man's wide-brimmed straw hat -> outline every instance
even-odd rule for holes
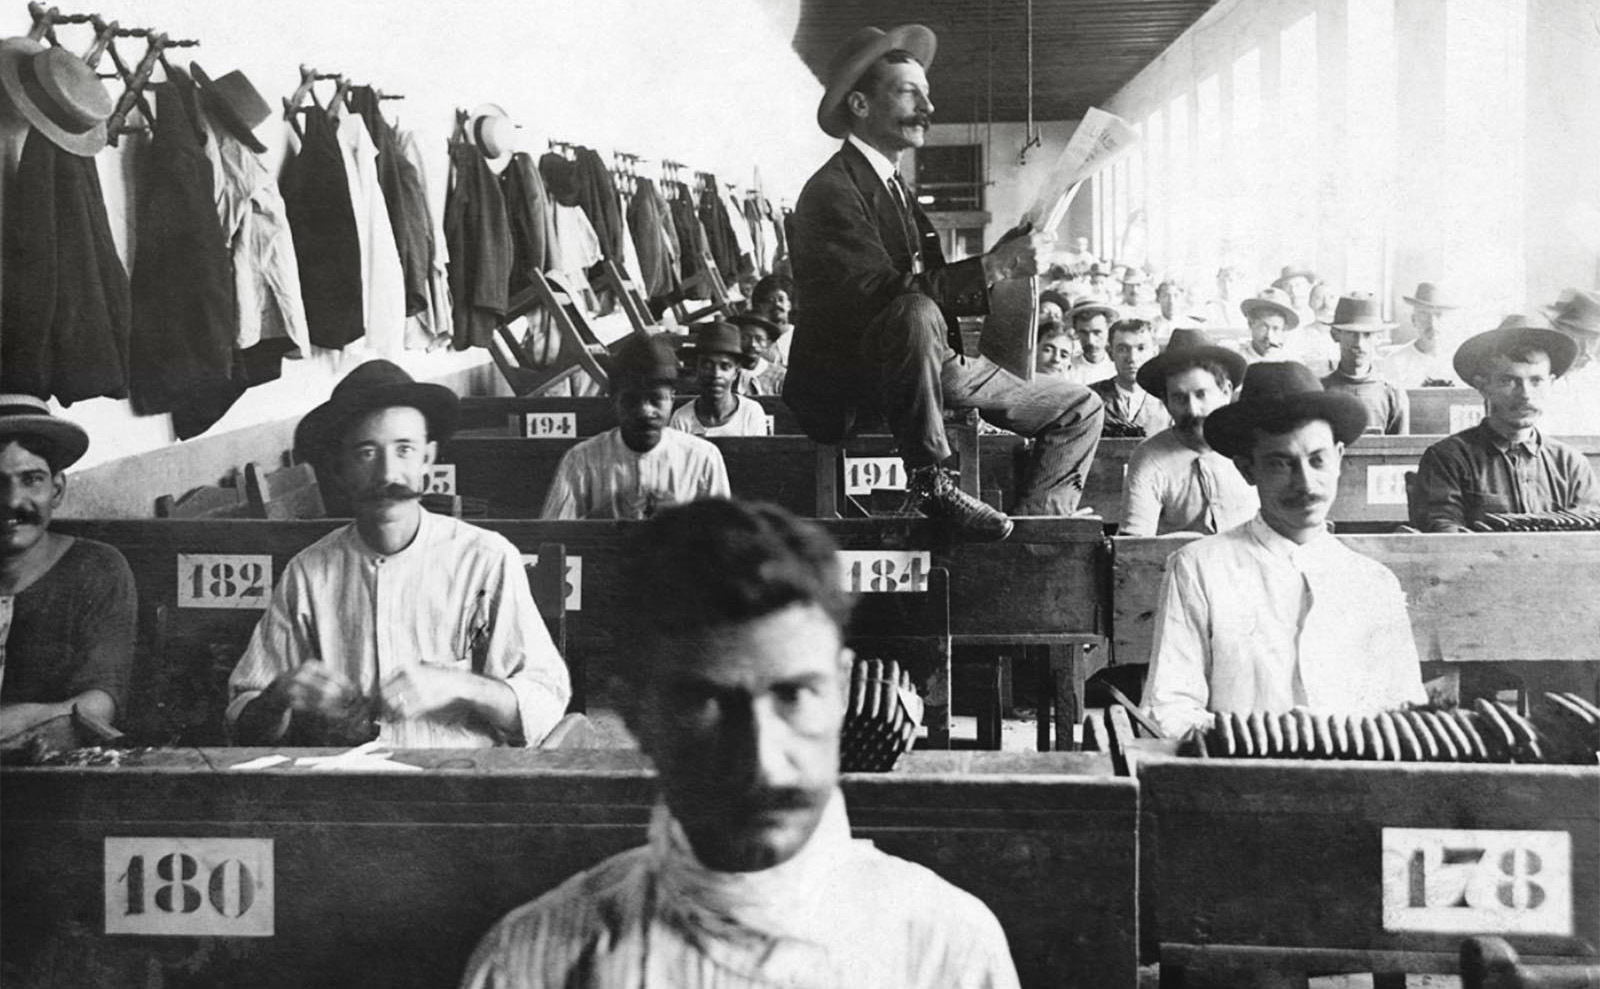
[[[1278,315],[1284,318],[1286,330],[1296,328],[1300,322],[1299,314],[1294,310],[1287,295],[1278,288],[1269,288],[1261,291],[1256,298],[1247,299],[1240,303],[1240,309],[1247,320],[1254,318],[1257,314]]]
[[[0,41],[0,86],[29,124],[61,149],[80,156],[92,157],[107,146],[107,120],[115,107],[100,77],[78,56],[60,47],[48,46],[23,36]]]
[[[390,361],[377,359],[358,366],[336,384],[329,400],[313,409],[302,418],[295,431],[294,450],[298,460],[317,462],[336,451],[345,430],[358,418],[380,409],[403,406],[417,408],[427,420],[429,440],[437,442],[448,438],[456,428],[459,412],[459,399],[453,391],[441,385],[417,382],[404,370]]]
[[[0,435],[17,434],[38,436],[48,441],[55,450],[49,464],[53,471],[60,472],[79,460],[87,450],[89,439],[87,432],[77,424],[52,414],[46,401],[35,396],[20,394],[0,394]]]
[[[1117,321],[1122,314],[1116,307],[1095,301],[1083,301],[1067,309],[1063,315],[1063,321],[1069,326],[1073,325],[1074,319],[1080,315],[1090,316],[1101,315],[1107,319],[1108,323]]]
[[[1301,265],[1285,265],[1280,270],[1280,276],[1272,283],[1274,287],[1282,289],[1287,288],[1288,283],[1295,278],[1302,278],[1313,283],[1317,281],[1317,274],[1311,269]]]
[[[1367,410],[1361,400],[1347,393],[1326,391],[1314,372],[1297,361],[1273,361],[1249,365],[1238,400],[1210,414],[1205,420],[1203,428],[1206,442],[1223,456],[1234,457],[1250,454],[1257,426],[1275,430],[1302,421],[1318,419],[1328,422],[1338,443],[1349,444],[1363,434],[1368,422]]]
[[[1424,281],[1419,283],[1414,294],[1403,296],[1403,300],[1414,307],[1438,310],[1451,310],[1459,307],[1444,287],[1436,283]]]
[[[1524,314],[1513,314],[1505,317],[1496,328],[1475,335],[1462,343],[1453,355],[1452,364],[1461,381],[1472,383],[1492,355],[1509,348],[1529,346],[1545,351],[1549,355],[1551,375],[1559,377],[1567,371],[1577,356],[1577,344],[1571,337],[1547,326],[1540,325]]]
[[[1600,292],[1577,289],[1554,305],[1542,309],[1556,329],[1591,335],[1600,334]]]
[[[817,122],[824,132],[835,138],[843,138],[848,134],[850,119],[843,100],[870,66],[889,51],[908,50],[925,69],[931,66],[937,47],[937,39],[932,30],[920,24],[903,24],[885,31],[875,27],[865,27],[855,33],[835,52],[828,64],[825,82],[825,91],[817,109]]]
[[[1217,363],[1225,368],[1233,388],[1238,389],[1246,372],[1247,362],[1243,354],[1236,350],[1216,345],[1203,330],[1181,327],[1173,330],[1165,350],[1142,365],[1136,375],[1137,384],[1146,392],[1164,401],[1168,376],[1176,371],[1203,364]]]

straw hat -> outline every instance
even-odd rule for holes
[[[818,105],[817,121],[822,130],[830,136],[843,139],[849,131],[850,119],[843,100],[871,65],[888,52],[896,50],[910,51],[925,69],[931,67],[937,48],[937,36],[928,28],[919,24],[906,24],[891,28],[888,32],[875,27],[864,27],[851,36],[834,54],[828,63],[824,95]]]
[[[106,122],[113,110],[113,103],[101,80],[81,58],[59,47],[48,46],[26,37],[16,37],[0,42],[0,86],[30,125],[57,146],[79,156],[92,157],[107,146]]]
[[[1402,297],[1405,302],[1415,307],[1436,310],[1450,310],[1458,308],[1457,304],[1451,300],[1449,294],[1439,285],[1433,282],[1424,281],[1419,283],[1414,295],[1407,295]]]
[[[0,435],[19,434],[38,436],[48,441],[55,451],[50,461],[51,471],[60,472],[79,460],[87,450],[89,438],[85,430],[76,423],[53,415],[44,399],[24,394],[0,394]]]
[[[1279,315],[1285,319],[1285,330],[1296,328],[1300,322],[1299,314],[1292,308],[1288,296],[1279,288],[1268,288],[1261,291],[1257,297],[1241,302],[1240,309],[1247,320],[1254,318],[1258,313]]]

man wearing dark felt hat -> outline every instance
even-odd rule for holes
[[[1487,513],[1521,513],[1571,510],[1600,511],[1600,488],[1585,455],[1539,429],[1557,382],[1573,364],[1579,348],[1571,337],[1519,314],[1506,317],[1497,328],[1471,337],[1458,348],[1453,359],[1455,373],[1479,391],[1485,402],[1485,417],[1479,423],[1429,446],[1419,462],[1410,523],[1425,532],[1466,532]]]
[[[354,521],[317,541],[290,560],[231,680],[227,721],[242,744],[340,744],[373,738],[400,748],[478,747],[499,744],[536,745],[564,714],[571,693],[568,672],[533,602],[520,554],[505,537],[426,510],[419,503],[439,442],[453,433],[458,417],[458,398],[444,386],[419,383],[390,361],[374,360],[359,366],[337,384],[329,400],[306,414],[295,431],[295,454],[318,465],[319,478],[340,488],[353,507]]]
[[[766,414],[762,406],[753,398],[739,392],[742,370],[749,362],[740,328],[729,322],[718,321],[699,325],[694,336],[696,376],[700,394],[674,411],[669,422],[670,427],[698,436],[767,436]]]
[[[647,336],[634,333],[621,344],[609,368],[609,387],[619,426],[579,443],[564,454],[550,485],[540,517],[548,519],[646,519],[669,505],[730,494],[725,464],[718,448],[706,439],[669,426],[679,373],[677,356],[662,334]],[[725,342],[713,346],[738,354],[738,333],[716,333]]]
[[[1207,444],[1233,462],[1259,495],[1260,512],[1248,522],[1185,545],[1169,558],[1158,607],[1144,706],[1169,736],[1211,724],[1213,712],[1280,713],[1303,707],[1319,713],[1363,714],[1426,701],[1414,639],[1399,582],[1386,567],[1351,550],[1331,534],[1327,521],[1337,489],[1343,452],[1367,427],[1364,403],[1351,395],[1326,391],[1313,372],[1295,361],[1266,361],[1248,366],[1239,400],[1212,413],[1203,424]]]
[[[50,524],[66,493],[65,471],[85,453],[90,438],[79,425],[53,414],[44,400],[28,395],[0,395],[0,741],[77,711],[109,725],[123,715],[130,682],[135,637],[136,593],[132,572],[119,550],[103,543],[50,531]]]
[[[980,356],[964,357],[958,318],[988,314],[991,286],[1003,279],[1035,276],[1051,239],[1047,233],[1015,231],[982,256],[947,264],[937,233],[896,169],[902,151],[923,146],[933,114],[927,74],[938,44],[932,31],[915,23],[890,29],[862,28],[831,59],[817,117],[821,129],[845,143],[807,182],[793,212],[791,245],[797,293],[795,327],[784,397],[809,436],[823,443],[837,443],[851,432],[860,411],[882,412],[908,466],[910,502],[925,515],[945,520],[962,536],[979,540],[1004,539],[1012,529],[1011,519],[959,489],[944,465],[952,453],[943,428],[945,405],[975,408],[993,424],[1036,439],[1013,512],[1064,516],[1075,510],[1099,436],[1102,405],[1081,384],[1052,377],[1023,380]]]

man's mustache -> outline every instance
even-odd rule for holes
[[[903,126],[920,126],[926,129],[931,127],[931,115],[923,113],[915,113],[903,119]]]
[[[422,496],[420,492],[403,483],[387,483],[373,486],[362,490],[356,496],[356,500],[362,502],[391,500],[393,501],[418,499]]]
[[[0,509],[0,523],[16,523],[32,525],[43,525],[42,515],[33,509],[21,508]]]

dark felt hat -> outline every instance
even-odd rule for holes
[[[751,326],[761,328],[768,332],[769,336],[774,340],[782,336],[784,331],[780,325],[771,320],[753,313],[740,313],[727,316],[726,322],[737,327]]]
[[[834,54],[828,63],[825,79],[825,91],[817,109],[817,122],[824,132],[835,138],[844,138],[849,131],[850,119],[844,105],[845,98],[870,66],[889,51],[902,50],[911,52],[925,69],[931,66],[937,47],[937,38],[929,28],[919,24],[904,24],[885,31],[875,27],[864,27],[851,36]]]
[[[1337,441],[1347,445],[1363,434],[1369,420],[1365,406],[1358,398],[1346,393],[1326,391],[1313,371],[1293,360],[1251,364],[1245,373],[1239,398],[1233,403],[1215,411],[1206,418],[1203,427],[1206,441],[1216,451],[1227,457],[1247,455],[1252,448],[1255,427],[1274,428],[1305,420],[1320,419],[1329,424]]]
[[[1453,356],[1453,367],[1461,380],[1470,384],[1482,369],[1484,363],[1496,353],[1513,347],[1530,346],[1544,351],[1549,355],[1551,375],[1558,377],[1567,372],[1577,355],[1577,343],[1568,335],[1546,326],[1538,325],[1524,314],[1513,314],[1505,317],[1495,329],[1477,334],[1462,343]]]
[[[722,354],[742,360],[744,356],[743,343],[738,327],[728,322],[714,321],[697,325],[694,339],[696,355]]]
[[[610,391],[614,396],[622,387],[649,387],[661,385],[676,385],[679,378],[679,366],[676,353],[663,334],[646,335],[635,333],[629,335],[621,344],[609,363]]]
[[[1379,332],[1391,329],[1396,325],[1383,320],[1378,300],[1370,292],[1353,292],[1339,297],[1330,322],[1334,329],[1362,332]]]
[[[107,121],[113,110],[113,102],[101,79],[80,57],[60,47],[49,46],[24,36],[0,41],[0,86],[30,125],[59,148],[79,156],[92,157],[107,146]]]
[[[1063,293],[1054,289],[1048,289],[1040,293],[1039,303],[1054,302],[1064,315],[1073,308],[1071,300]]]
[[[580,182],[576,163],[557,152],[551,151],[544,154],[539,158],[538,165],[539,172],[549,194],[560,206],[577,206],[579,202]]]
[[[75,423],[52,414],[46,401],[35,396],[20,394],[0,394],[0,435],[15,434],[38,436],[48,441],[54,449],[54,455],[50,459],[51,470],[59,472],[69,467],[83,456],[89,444],[89,437],[85,430]]]
[[[214,80],[209,77],[197,62],[190,62],[190,70],[199,89],[204,108],[237,139],[257,153],[264,153],[269,149],[254,135],[254,129],[270,117],[270,106],[246,76],[238,70],[234,70]]]
[[[1246,370],[1247,362],[1244,356],[1236,350],[1216,345],[1203,330],[1179,327],[1173,330],[1166,348],[1141,366],[1136,376],[1137,383],[1145,392],[1164,401],[1167,379],[1171,374],[1204,364],[1217,363],[1225,368],[1233,388],[1238,390]]]
[[[336,450],[344,432],[352,421],[379,409],[404,406],[418,409],[427,419],[429,440],[438,442],[447,439],[456,428],[459,412],[459,399],[453,391],[441,385],[417,382],[404,370],[390,361],[377,359],[359,365],[335,385],[329,400],[313,409],[302,418],[295,431],[294,448],[297,460],[317,462]]]

